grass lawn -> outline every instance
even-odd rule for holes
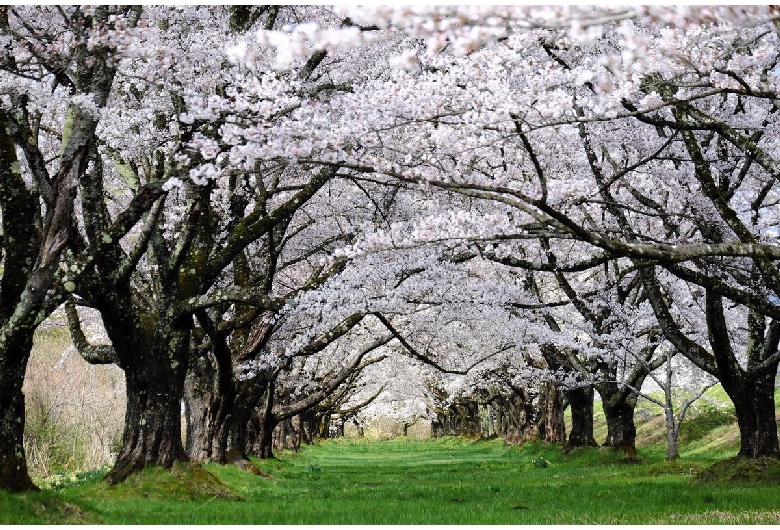
[[[271,478],[253,475],[231,466],[206,465],[204,469],[188,465],[177,466],[173,473],[151,468],[116,487],[107,487],[97,472],[58,490],[13,495],[0,493],[0,523],[229,524],[599,524],[780,523],[780,478],[754,482],[697,482],[695,474],[725,455],[697,453],[667,465],[662,444],[640,449],[641,463],[621,462],[621,453],[593,448],[561,456],[559,447],[540,443],[511,447],[498,440],[475,441],[446,438],[421,442],[349,440],[334,440],[303,448],[301,453],[284,452],[279,458],[257,463]]]

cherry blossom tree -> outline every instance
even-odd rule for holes
[[[565,394],[577,411],[576,443],[592,443],[592,384],[617,419],[609,443],[630,445],[635,388],[665,358],[653,356],[659,346],[670,346],[719,380],[735,404],[745,457],[779,455],[772,389],[780,356],[777,189],[778,14],[773,8],[639,8],[415,7],[352,8],[243,6],[231,8],[6,8],[1,11],[3,102],[0,112],[0,143],[6,174],[1,185],[4,264],[0,318],[3,405],[3,488],[30,489],[21,448],[21,384],[33,329],[67,294],[100,311],[112,346],[100,348],[85,341],[72,307],[68,309],[74,341],[90,362],[115,362],[126,371],[128,402],[123,448],[108,480],[116,482],[152,461],[166,466],[186,457],[179,428],[180,406],[188,384],[189,452],[223,461],[223,452],[264,405],[263,448],[273,422],[301,412],[354,375],[370,352],[392,339],[402,353],[445,374],[461,376],[472,393],[482,391],[473,374],[504,376],[506,400],[525,406],[516,389],[544,377],[544,429],[557,438]],[[312,362],[329,368],[297,380]],[[280,382],[301,395],[274,391]],[[244,368],[261,377],[241,379]]]
[[[777,456],[777,428],[773,418],[773,383],[779,356],[776,341],[777,295],[775,194],[776,152],[776,104],[778,80],[776,13],[772,9],[712,10],[701,13],[649,11],[645,17],[623,12],[621,22],[589,22],[586,33],[554,28],[550,23],[527,23],[527,13],[475,11],[448,12],[435,23],[423,11],[408,22],[378,13],[372,29],[394,27],[428,39],[423,43],[410,39],[396,63],[408,70],[374,84],[370,91],[345,96],[353,110],[352,128],[359,131],[360,152],[341,151],[353,169],[428,185],[495,202],[511,214],[460,227],[433,218],[419,222],[408,245],[449,237],[463,241],[556,240],[569,247],[557,270],[582,270],[628,257],[665,338],[700,367],[719,378],[736,406],[742,437],[741,456]],[[705,307],[698,319],[708,327],[704,342],[685,334],[674,314],[681,281],[704,287]],[[734,341],[736,327],[727,319],[724,298],[745,308],[749,340]],[[303,35],[323,47],[337,40],[306,26],[292,32],[292,43]],[[399,240],[382,234],[353,248],[350,252],[367,252]],[[350,43],[379,39],[366,30],[369,19],[353,19],[361,28]]]
[[[129,8],[105,8],[5,7],[0,12],[0,30],[3,36],[2,68],[3,96],[0,111],[3,169],[1,197],[3,236],[2,317],[0,359],[2,376],[0,435],[0,488],[14,490],[36,489],[28,476],[22,441],[24,421],[24,397],[21,391],[34,330],[62,301],[105,249],[99,242],[69,255],[69,266],[62,271],[60,266],[65,248],[73,242],[77,189],[87,176],[91,157],[97,147],[98,130],[103,111],[109,104],[116,73],[116,47],[108,42],[112,38],[119,40],[138,23],[139,10]],[[159,193],[156,188],[147,188],[130,202],[113,223],[102,227],[101,238],[120,238],[128,232]]]

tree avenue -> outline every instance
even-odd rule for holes
[[[29,7],[1,8],[0,198],[2,261],[0,304],[0,489],[33,490],[23,448],[24,398],[21,389],[36,327],[63,303],[75,347],[89,363],[114,363],[125,372],[127,403],[122,447],[106,480],[115,484],[151,462],[169,467],[177,460],[245,462],[248,455],[272,456],[275,430],[291,428],[295,445],[310,437],[320,414],[340,420],[393,416],[407,427],[425,416],[442,433],[500,434],[515,442],[535,436],[572,448],[593,445],[594,388],[608,420],[607,445],[635,453],[634,408],[648,375],[660,382],[678,356],[717,379],[735,405],[743,457],[780,456],[773,399],[780,340],[778,105],[780,20],[773,9],[460,8],[194,7]],[[98,309],[110,343],[90,344],[80,327],[79,306]],[[562,411],[571,406],[573,432],[566,434]],[[671,374],[667,378],[667,415],[671,410]],[[183,403],[187,438],[181,439]]]

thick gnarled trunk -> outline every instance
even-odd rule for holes
[[[523,389],[516,389],[507,399],[503,408],[502,421],[502,433],[508,443],[520,443],[530,438],[533,434],[533,429],[536,416],[533,404],[533,400],[527,391]]]
[[[236,406],[235,389],[229,374],[226,379],[213,367],[207,355],[191,360],[185,381],[185,395],[186,439],[185,450],[190,460],[200,462],[211,461],[223,464],[227,462],[228,444]]]
[[[150,355],[138,355],[134,364],[125,367],[127,406],[122,448],[112,469],[104,478],[111,484],[119,483],[135,472],[150,464],[156,464],[170,469],[175,461],[187,460],[181,437],[181,405],[183,397],[183,383],[186,366],[186,356],[176,355],[177,348],[173,347],[165,352],[153,350],[170,347],[169,341],[161,341],[160,345],[153,348]]]
[[[740,433],[740,448],[738,456],[753,458],[764,457],[779,457],[778,437],[777,424],[775,414],[774,389],[774,378],[772,374],[765,374],[756,381],[751,381],[747,379],[740,381],[722,381],[724,389],[734,403],[738,426]]]

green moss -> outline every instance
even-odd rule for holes
[[[176,462],[170,470],[157,466],[149,466],[140,472],[133,474],[125,481],[113,487],[106,488],[105,484],[98,484],[93,487],[114,498],[128,499],[132,498],[162,501],[173,501],[186,502],[200,499],[204,500],[215,497],[233,500],[241,500],[241,498],[215,476],[203,468],[200,464],[185,462]]]
[[[19,494],[12,494],[0,491],[0,525],[23,524],[98,524],[103,522],[99,516],[86,510],[75,503],[62,498],[54,493],[45,491]]]
[[[733,482],[756,484],[771,484],[776,485],[780,484],[780,459],[767,457],[757,458],[737,457],[719,462],[698,473],[697,480],[701,482],[712,482],[716,483]]]

